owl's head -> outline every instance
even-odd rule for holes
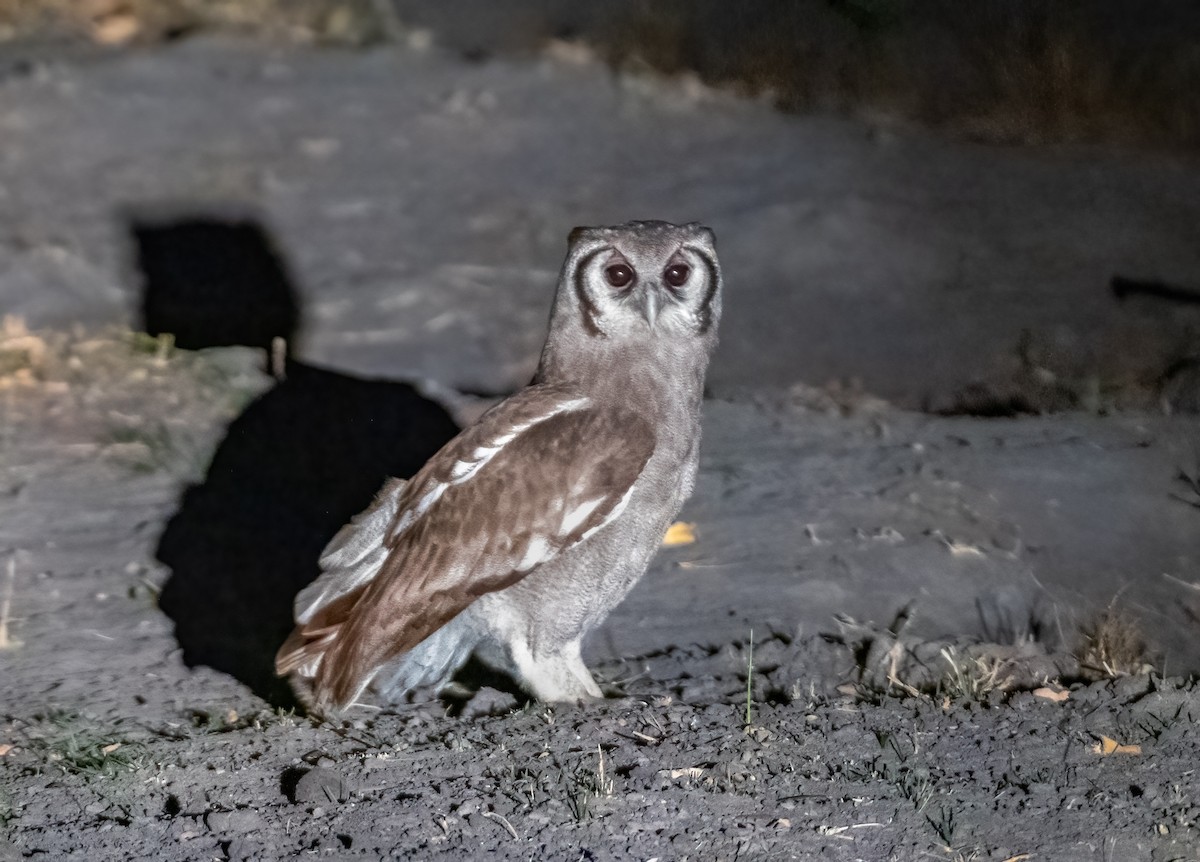
[[[621,226],[576,228],[569,236],[569,251],[560,277],[551,326],[551,338],[556,332],[575,330],[587,338],[601,339],[609,343],[652,339],[701,340],[711,349],[721,311],[721,274],[712,230],[697,223],[677,225],[659,221],[634,221]]]

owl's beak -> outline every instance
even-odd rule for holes
[[[661,302],[658,291],[654,286],[649,286],[641,292],[641,310],[644,317],[652,330],[654,329],[657,317],[661,308]]]

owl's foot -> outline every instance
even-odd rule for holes
[[[513,650],[518,680],[539,700],[545,702],[579,702],[603,698],[603,693],[584,664],[576,647],[554,655],[535,657],[526,650]]]

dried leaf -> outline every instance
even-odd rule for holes
[[[12,744],[5,743],[0,745],[0,757],[5,756],[11,752],[16,747]]]
[[[1050,687],[1041,687],[1031,692],[1034,696],[1057,702],[1061,702],[1067,700],[1070,695],[1069,691]]]
[[[674,547],[686,545],[696,542],[695,525],[680,521],[672,524],[668,529],[662,541],[662,547]]]
[[[1108,756],[1114,754],[1121,754],[1140,755],[1142,750],[1140,745],[1131,745],[1121,744],[1106,736],[1101,735],[1100,740],[1092,749],[1093,752],[1102,756]]]
[[[97,43],[105,45],[123,45],[134,39],[141,31],[142,25],[136,16],[131,14],[112,14],[93,24],[91,35],[93,40]]]
[[[105,754],[110,754],[120,748],[122,743],[117,742],[102,747],[101,751]]]
[[[698,778],[703,774],[704,770],[699,767],[688,767],[684,768],[679,768],[668,770],[664,770],[671,779],[676,780],[682,778],[694,779]]]

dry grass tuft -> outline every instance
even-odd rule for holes
[[[44,366],[48,348],[46,341],[40,336],[28,330],[22,318],[7,314],[0,323],[0,389],[31,382],[36,372]]]
[[[139,742],[130,740],[113,728],[103,726],[96,720],[80,714],[64,710],[52,710],[32,721],[24,724],[23,729],[27,747],[39,754],[44,764],[68,774],[82,775],[89,778],[112,778],[123,772],[133,771],[144,766],[144,746]]]
[[[360,45],[379,40],[386,34],[385,4],[366,0],[0,0],[0,41],[32,38],[82,40],[109,46],[176,38],[200,30],[223,30],[288,41]]]
[[[973,656],[961,655],[952,647],[941,649],[941,655],[945,662],[945,668],[938,685],[938,693],[951,699],[977,702],[986,701],[993,692],[1003,693],[1008,682],[1006,662],[993,656]]]
[[[1109,677],[1117,677],[1144,673],[1153,669],[1145,639],[1137,622],[1127,614],[1110,605],[1081,628],[1081,637],[1076,650],[1081,666]]]

